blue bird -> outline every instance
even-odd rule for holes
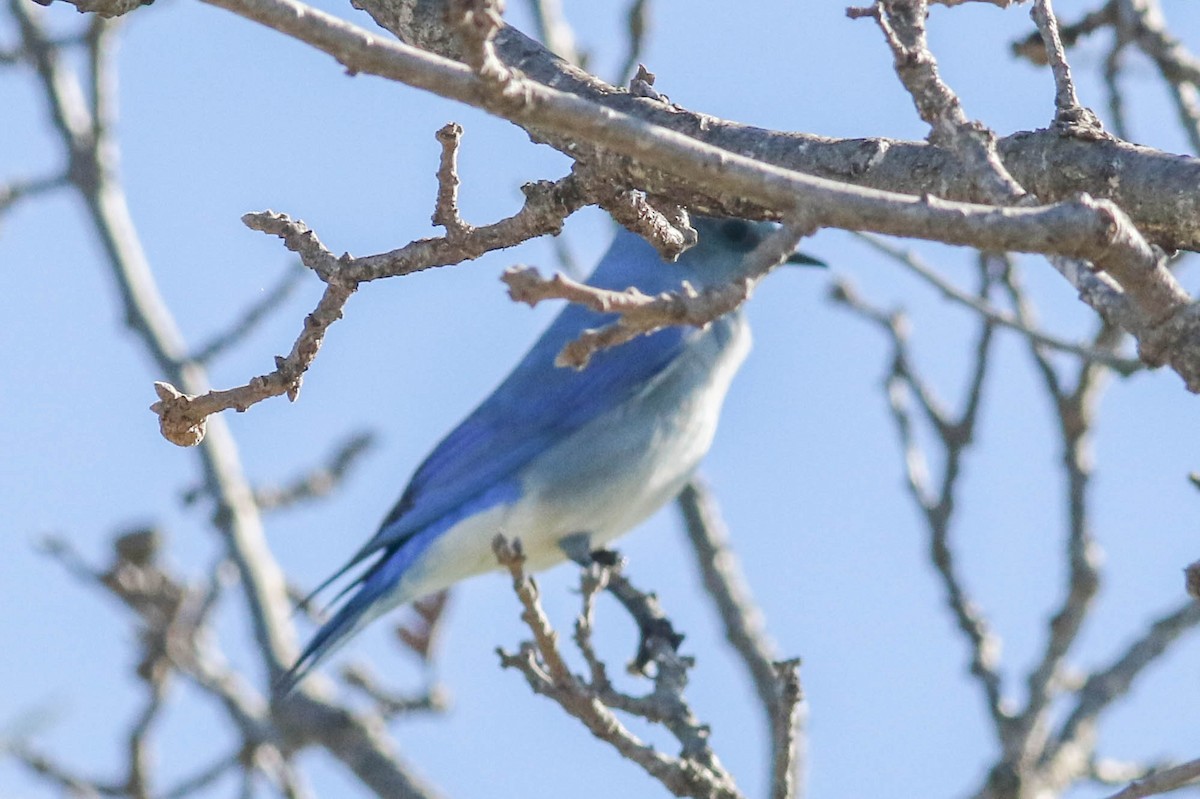
[[[529,569],[542,569],[566,559],[565,542],[585,539],[589,549],[597,549],[643,521],[680,492],[711,445],[727,388],[750,348],[750,330],[740,310],[727,314],[703,329],[670,327],[596,354],[582,371],[555,366],[555,357],[566,343],[613,318],[576,305],[565,308],[501,385],[442,441],[424,461],[374,536],[314,594],[369,558],[374,560],[338,597],[354,593],[319,630],[275,688],[283,695],[364,626],[390,609],[445,588],[469,576],[498,568],[491,544],[497,532],[521,539]],[[622,229],[588,281],[593,286],[618,290],[633,286],[648,294],[678,290],[685,279],[698,289],[738,278],[746,257],[776,226],[769,223],[693,218],[699,241],[672,263],[664,263],[647,241]],[[798,253],[789,262],[820,263]]]

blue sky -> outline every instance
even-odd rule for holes
[[[957,795],[976,785],[995,752],[982,705],[926,557],[924,532],[902,485],[901,459],[880,386],[889,348],[876,331],[826,300],[831,274],[852,279],[873,302],[910,311],[918,363],[944,399],[956,401],[964,381],[975,323],[847,235],[827,230],[804,246],[830,263],[830,275],[795,270],[772,276],[749,305],[756,348],[732,388],[716,443],[703,469],[720,499],[749,579],[782,655],[801,656],[809,707],[810,796]],[[191,345],[199,346],[272,285],[291,261],[278,242],[243,228],[240,214],[269,207],[306,220],[335,252],[374,253],[429,234],[440,125],[463,123],[463,216],[487,223],[518,208],[521,182],[563,175],[567,161],[507,124],[405,87],[343,73],[331,59],[207,5],[162,1],[133,15],[121,36],[121,175],[158,281]],[[148,408],[157,374],[121,321],[113,288],[75,198],[62,194],[24,204],[0,221],[0,376],[0,599],[4,653],[0,658],[0,730],[31,713],[50,716],[35,741],[82,772],[113,778],[123,766],[120,735],[140,705],[128,615],[110,599],[71,580],[33,545],[46,532],[66,536],[93,561],[105,563],[114,532],[151,521],[167,530],[171,565],[196,576],[219,552],[202,510],[178,501],[197,476],[195,455],[163,442]],[[475,262],[362,287],[330,334],[296,404],[275,399],[231,419],[246,469],[256,483],[281,483],[321,459],[349,433],[370,428],[380,439],[347,485],[327,501],[268,515],[267,535],[281,562],[301,585],[315,585],[372,532],[425,452],[506,373],[556,310],[514,305],[496,278],[514,262],[554,267],[552,248],[537,242]],[[645,62],[674,102],[744,123],[830,135],[921,138],[924,133],[873,23],[845,19],[842,3],[764,1],[753,4],[659,2]],[[397,721],[392,730],[401,752],[450,796],[651,794],[658,789],[497,663],[493,650],[524,639],[506,579],[488,575],[465,584],[455,594],[438,672],[455,700],[446,717]],[[1064,491],[1051,412],[1019,338],[1002,333],[976,450],[967,458],[956,543],[967,583],[1003,638],[1006,687],[1016,698],[1061,591]],[[1113,380],[1099,409],[1093,506],[1095,531],[1106,552],[1104,588],[1072,664],[1106,663],[1146,622],[1182,600],[1180,568],[1200,556],[1195,524],[1200,498],[1185,476],[1197,468],[1194,399],[1171,372]],[[673,512],[666,511],[620,542],[634,579],[657,590],[699,660],[689,693],[720,755],[751,795],[762,795],[764,741],[757,707],[693,573]],[[1031,29],[1025,8],[934,8],[930,34],[946,80],[960,92],[968,113],[1004,133],[1046,125],[1054,98],[1049,74],[1008,57],[1007,42]],[[1122,759],[1196,758],[1198,642],[1191,639],[1148,673],[1101,728],[1101,754]],[[60,159],[29,74],[0,71],[0,179],[50,170]],[[182,686],[158,748],[162,787],[229,749],[219,713]],[[311,278],[269,322],[211,371],[215,386],[239,385],[286,350],[320,290]],[[1134,59],[1126,80],[1134,140],[1180,153],[1187,150],[1151,64]],[[1044,261],[1021,261],[1045,326],[1070,337],[1090,330],[1091,316]],[[567,2],[567,12],[601,75],[610,76],[622,57],[619,9]],[[343,659],[368,658],[397,687],[420,685],[421,673],[378,625],[347,648]],[[591,210],[571,219],[564,234],[579,262],[590,264],[606,248],[610,224]],[[235,593],[221,610],[220,636],[230,656],[260,682]],[[576,610],[573,571],[559,567],[542,575],[546,608],[564,629]],[[600,649],[613,665],[631,656],[634,632],[614,608],[602,607]],[[1083,102],[1102,109],[1101,44],[1090,42],[1073,55]],[[320,796],[364,796],[326,756],[305,755]],[[972,253],[928,244],[920,250],[961,286],[973,285]],[[51,795],[12,763],[0,760],[0,796]],[[1200,22],[1194,3],[1165,3],[1175,31],[1187,39]],[[52,7],[49,18],[65,28],[79,21],[72,9]],[[1072,19],[1089,5],[1062,1],[1057,10]],[[514,2],[510,20],[524,25],[524,4]]]

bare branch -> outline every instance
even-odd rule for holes
[[[160,680],[150,682],[146,705],[135,721],[130,732],[128,743],[129,761],[126,788],[130,799],[149,799],[150,795],[149,774],[149,746],[148,737],[155,722],[164,708],[164,683]]]
[[[1059,40],[1064,49],[1073,47],[1083,38],[1099,30],[1115,24],[1117,19],[1116,8],[1116,0],[1108,0],[1099,9],[1089,12],[1077,22],[1068,24],[1059,24],[1058,29]],[[1011,49],[1014,55],[1022,57],[1039,66],[1047,66],[1049,55],[1043,36],[1043,31],[1039,29],[1026,37],[1011,44]]]
[[[374,446],[374,435],[370,433],[359,433],[349,437],[339,446],[326,463],[313,469],[284,486],[276,487],[265,486],[255,489],[255,500],[261,510],[266,511],[289,507],[300,502],[326,496],[344,481],[351,468],[356,465],[361,457]]]
[[[1087,776],[1090,781],[1103,785],[1112,786],[1121,785],[1144,778],[1166,766],[1159,765],[1146,766],[1139,763],[1118,761],[1106,758],[1095,758],[1089,763]]]
[[[1120,52],[1131,42],[1155,62],[1175,102],[1182,125],[1194,152],[1200,152],[1200,101],[1197,97],[1196,86],[1200,78],[1200,60],[1191,55],[1181,43],[1168,32],[1157,0],[1109,0],[1100,8],[1087,14],[1077,23],[1060,26],[1061,48],[1056,48],[1050,41],[1043,41],[1049,31],[1046,25],[1039,24],[1039,32],[1011,45],[1014,52],[1039,64],[1048,64],[1047,56],[1073,46],[1079,38],[1109,26],[1114,30],[1114,42],[1105,63],[1105,76],[1114,131],[1122,138],[1126,138],[1123,114],[1116,86]],[[1061,91],[1062,79],[1055,77]],[[1060,64],[1065,68],[1065,56]]]
[[[1048,711],[1056,691],[1059,671],[1083,624],[1100,584],[1099,564],[1101,552],[1092,534],[1089,515],[1088,492],[1092,468],[1091,441],[1095,412],[1103,382],[1103,371],[1090,362],[1081,363],[1074,387],[1066,390],[1054,367],[1038,345],[1030,340],[1030,352],[1058,421],[1067,483],[1066,503],[1068,523],[1066,542],[1068,569],[1067,590],[1060,606],[1050,618],[1046,646],[1039,661],[1027,676],[1028,696],[1026,706],[1020,715],[1020,727],[1027,740],[1045,725],[1044,714]],[[1014,272],[1010,271],[1005,282],[1018,317],[1025,324],[1034,325],[1029,304]],[[1097,345],[1112,347],[1118,339],[1116,328],[1103,328],[1096,338]]]
[[[1159,3],[1155,0],[1112,0],[1115,4],[1119,35],[1134,42],[1137,47],[1155,62],[1174,99],[1181,123],[1194,152],[1200,152],[1200,111],[1196,88],[1200,85],[1200,60],[1190,53],[1167,29]]]
[[[1118,793],[1112,795],[1107,799],[1140,799],[1176,790],[1192,784],[1200,779],[1200,758],[1178,766],[1161,770],[1134,782]]]
[[[742,796],[707,745],[707,728],[697,723],[682,695],[690,662],[679,658],[668,641],[661,638],[650,639],[651,654],[659,666],[652,695],[638,700],[615,694],[608,685],[596,686],[581,681],[571,673],[557,646],[557,635],[541,607],[536,583],[524,573],[524,556],[519,544],[497,536],[493,546],[499,561],[512,575],[513,587],[523,607],[522,619],[534,635],[534,641],[523,643],[516,654],[498,650],[503,667],[519,669],[535,692],[549,697],[585,725],[592,734],[613,746],[622,756],[640,766],[677,796],[710,797],[717,799],[737,799]],[[667,726],[683,745],[682,757],[676,758],[660,753],[634,736],[610,709],[610,703]]]
[[[445,690],[437,685],[432,686],[426,691],[418,695],[402,696],[380,685],[375,677],[367,667],[360,665],[352,665],[342,669],[341,676],[346,685],[357,689],[370,699],[382,717],[389,720],[418,713],[444,713],[449,707],[449,697]]]
[[[974,434],[988,364],[995,323],[984,317],[976,344],[971,375],[961,413],[955,418],[941,408],[912,365],[907,339],[907,325],[901,315],[885,313],[859,296],[846,282],[836,283],[831,298],[882,328],[892,345],[892,365],[885,379],[886,394],[904,456],[904,467],[909,493],[922,511],[928,528],[930,557],[941,580],[946,602],[971,652],[970,672],[978,681],[999,739],[1007,739],[1012,718],[1003,696],[999,664],[999,640],[984,615],[965,588],[950,542],[950,523],[954,513],[962,462]],[[936,489],[927,470],[926,458],[916,438],[916,422],[910,404],[912,397],[931,424],[941,446],[945,464]],[[993,279],[985,264],[981,267],[980,302],[985,302]]]
[[[121,186],[112,172],[116,143],[94,140],[94,133],[108,128],[93,121],[75,75],[65,66],[45,34],[33,8],[22,0],[10,0],[10,9],[18,24],[24,49],[35,65],[59,137],[72,157],[69,179],[84,199],[91,224],[98,233],[129,324],[157,366],[186,392],[196,396],[207,391],[206,376],[201,366],[187,360],[187,349],[169,310],[161,298],[136,233]],[[208,433],[197,452],[208,494],[217,499],[213,522],[237,571],[263,671],[270,681],[279,675],[296,654],[285,580],[266,546],[260,519],[229,431],[220,418],[208,423]],[[373,790],[382,795],[419,799],[435,795],[387,745],[371,720],[324,702],[305,689],[295,692],[285,705],[270,707],[270,722],[294,746],[318,742]],[[210,651],[171,646],[167,653],[178,669],[220,701],[247,739],[264,743],[278,737],[267,732],[267,705],[240,680],[219,667]],[[279,773],[285,792],[300,795],[303,788],[283,769]]]
[[[607,666],[597,655],[591,638],[595,628],[595,601],[600,592],[607,588],[612,569],[604,567],[593,559],[589,566],[580,570],[581,610],[576,620],[573,638],[589,669],[590,684],[598,690],[603,691],[613,690],[607,672]]]
[[[935,239],[995,251],[1047,252],[1091,259],[1107,270],[1123,261],[1152,270],[1156,262],[1152,253],[1120,210],[1105,202],[1088,199],[1029,209],[1002,209],[892,195],[847,186],[766,165],[709,146],[626,115],[613,113],[582,99],[535,83],[521,86],[530,102],[516,109],[489,109],[516,122],[554,128],[561,133],[587,136],[600,146],[654,160],[657,166],[719,193],[741,193],[746,199],[774,207],[785,216],[802,203],[811,224]],[[472,105],[483,105],[479,80],[463,66],[395,42],[382,41],[346,23],[290,0],[211,0],[216,4],[284,32],[333,55],[350,68],[405,82]],[[1066,235],[1050,240],[1037,222]]]
[[[326,289],[316,308],[305,319],[303,329],[287,356],[275,358],[275,371],[254,378],[246,384],[234,389],[209,391],[200,395],[186,395],[169,383],[158,381],[153,385],[160,400],[149,407],[159,418],[161,434],[169,441],[180,446],[193,446],[204,440],[208,416],[231,408],[242,412],[262,400],[286,394],[292,402],[298,398],[304,374],[315,359],[330,325],[341,318],[343,307],[357,287],[353,284],[332,281],[326,285]]]
[[[638,66],[646,40],[651,19],[650,15],[649,0],[630,0],[626,18],[627,40],[627,53],[617,74],[616,85],[621,85],[632,79]]]
[[[1174,279],[1156,246],[1200,243],[1200,225],[1189,216],[1199,164],[1121,143],[1092,141],[1087,156],[1034,134],[1000,143],[989,129],[968,120],[953,92],[939,78],[925,39],[925,12],[937,0],[878,0],[876,16],[923,117],[929,118],[935,148],[885,140],[851,143],[751,134],[749,129],[670,108],[645,79],[603,102],[509,62],[514,41],[496,0],[453,0],[449,21],[470,69],[462,69],[341,23],[288,0],[213,0],[307,39],[359,71],[395,76],[519,122],[538,140],[578,142],[574,174],[529,188],[525,213],[536,199],[551,210],[530,228],[559,226],[566,213],[593,201],[667,250],[687,245],[684,206],[789,220],[802,207],[805,225],[898,233],[985,247],[1043,253],[1104,319],[1130,329],[1148,363],[1170,362],[1192,389],[1200,390],[1200,310]],[[887,383],[898,435],[908,457],[905,474],[931,529],[930,548],[950,605],[971,647],[971,663],[1001,738],[1012,737],[990,630],[966,593],[947,535],[960,454],[969,445],[982,396],[994,324],[1021,329],[1057,402],[1072,469],[1072,500],[1088,475],[1083,443],[1090,425],[1086,397],[1118,332],[1108,327],[1089,349],[1039,333],[1019,301],[1011,314],[992,307],[986,273],[978,298],[942,280],[940,288],[954,299],[983,314],[963,410],[948,412],[912,365],[902,320],[858,300],[845,286],[841,297],[893,337],[893,368]],[[108,75],[107,25],[97,21],[89,32],[90,104],[63,78],[55,41],[15,10],[23,32],[20,53],[35,64],[44,82],[57,130],[73,154],[70,175],[105,240],[127,315],[171,384],[163,384],[158,410],[175,439],[197,443],[204,435],[205,416],[222,408],[239,407],[230,392],[211,392],[149,277],[112,170],[110,140],[115,104]],[[303,796],[308,792],[287,758],[303,745],[322,743],[380,795],[428,795],[375,730],[381,713],[359,716],[322,699],[327,682],[271,704],[217,660],[217,651],[194,641],[172,641],[171,651],[159,658],[227,707],[249,747],[241,753],[244,792],[265,776],[284,796]],[[708,746],[704,730],[681,698],[690,662],[659,639],[644,648],[661,665],[654,694],[643,698],[616,694],[590,644],[594,592],[623,580],[602,567],[587,585],[576,638],[591,673],[590,683],[568,672],[531,582],[513,570],[536,644],[527,644],[505,664],[520,668],[536,691],[560,691],[595,733],[621,710],[657,721],[660,714],[683,744],[685,758],[660,758],[632,736],[617,741],[667,777],[668,787],[737,795]],[[360,282],[459,261],[495,247],[503,224],[474,229],[459,217],[455,161],[460,133],[447,126],[438,134],[443,146],[435,218],[447,235],[367,258],[336,257],[302,223],[271,213],[251,219],[302,253],[304,263],[329,285],[344,292],[308,324],[275,372],[255,379],[270,389],[257,399],[286,393],[294,399],[327,329]],[[283,581],[264,543],[248,484],[220,419],[213,422],[199,452],[230,562],[237,564],[265,673],[275,675],[294,649],[287,617],[280,616]],[[1074,513],[1069,539],[1070,583],[1031,677],[1027,733],[1044,720],[1098,578],[1083,513]],[[778,796],[791,796],[801,695],[795,664],[775,664],[773,713],[774,789]],[[705,324],[687,291],[655,298],[561,289],[623,318],[595,334],[598,347],[620,340],[625,322],[657,304],[666,319],[680,314],[686,323]],[[1131,669],[1093,675],[1057,742],[1056,761],[1094,762],[1087,737],[1102,701],[1083,695],[1127,690]],[[1048,0],[1038,0],[1039,26],[1055,69],[1059,117],[1082,112],[1068,73],[1064,47]],[[1059,176],[1050,157],[1031,165],[1030,152],[1073,153],[1092,166],[1075,172],[1119,204],[1062,190],[1073,179]],[[1149,181],[1124,179],[1138,168],[1171,166],[1179,202],[1158,202],[1157,211],[1126,199],[1146,193]],[[128,794],[149,795],[143,748],[157,710],[152,700],[132,732]],[[915,428],[924,419],[949,453],[940,481],[926,475]],[[1085,357],[1071,396],[1042,348],[1052,344]],[[122,590],[121,573],[79,570],[101,580],[141,614],[183,612]],[[753,672],[767,647],[752,618],[726,622],[745,637]],[[919,153],[936,166],[903,183],[883,170]],[[1184,125],[1199,129],[1189,82],[1172,83]],[[778,168],[762,142],[785,142],[801,153]],[[735,309],[750,294],[754,280],[719,289]],[[1026,189],[1054,205],[1007,208],[1025,191],[1012,177],[1018,175]],[[970,203],[907,195],[925,183],[932,193],[970,196]],[[841,168],[851,174],[843,183],[799,174],[797,165],[827,176]],[[118,13],[130,0],[76,0]],[[1111,0],[1104,8],[1150,8],[1152,0]],[[1126,154],[1107,172],[1087,159]],[[903,186],[892,193],[856,189],[850,183]],[[168,423],[169,408],[213,403],[208,410],[180,411]],[[164,576],[160,599],[185,588]],[[1147,662],[1160,640],[1125,659]],[[814,153],[838,151],[842,155],[822,167]],[[377,685],[362,689],[384,707]],[[1200,566],[1188,572],[1193,594]],[[737,584],[724,586],[733,605]]]
[[[502,83],[503,102],[495,100],[495,87],[464,66],[397,42],[384,41],[344,22],[292,0],[210,0],[217,4],[300,39],[330,54],[351,69],[394,79],[479,107],[523,125],[581,138],[618,153],[653,162],[656,168],[703,187],[715,195],[732,194],[773,209],[787,218],[803,205],[808,224],[934,239],[994,251],[1040,252],[1086,259],[1114,276],[1136,313],[1124,317],[1140,341],[1142,356],[1152,365],[1170,362],[1192,390],[1200,390],[1200,312],[1123,212],[1112,204],[1084,197],[1050,206],[1000,209],[874,192],[785,170],[716,148],[625,114],[616,113],[588,100],[512,75]]]
[[[92,121],[92,139],[101,145],[110,139],[117,116],[117,88],[115,54],[115,31],[119,23],[99,15],[91,19],[83,40],[89,61],[90,89],[90,113]]]
[[[583,369],[597,351],[615,346],[670,325],[688,325],[702,328],[721,316],[738,308],[748,299],[757,283],[785,259],[805,233],[802,227],[785,226],[767,237],[747,256],[742,275],[732,282],[697,290],[686,282],[680,291],[663,293],[652,297],[633,287],[620,291],[598,288],[581,283],[561,274],[545,279],[532,267],[512,267],[502,277],[513,300],[535,306],[545,299],[566,299],[605,314],[618,314],[617,320],[602,327],[586,331],[576,340],[567,344],[556,358],[556,365]]]
[[[297,263],[286,270],[274,287],[267,291],[257,302],[245,309],[241,315],[224,331],[199,348],[190,358],[194,362],[205,365],[238,345],[246,338],[275,310],[280,307],[299,285],[306,273],[302,265]]]
[[[406,274],[472,259],[489,251],[513,246],[531,238],[560,230],[564,218],[584,204],[584,186],[571,175],[556,183],[543,182],[525,185],[526,202],[518,213],[495,224],[477,228],[467,227],[447,205],[455,195],[453,188],[439,188],[438,216],[454,226],[443,238],[418,240],[397,251],[362,258],[336,257],[303,222],[271,211],[243,215],[243,222],[252,229],[278,236],[327,286],[315,309],[307,316],[301,332],[288,355],[276,358],[274,371],[256,377],[240,387],[187,395],[166,381],[154,384],[159,400],[150,407],[159,416],[161,432],[167,440],[181,446],[193,446],[204,439],[208,417],[225,410],[243,411],[263,400],[286,394],[292,402],[298,397],[304,375],[315,359],[330,325],[340,319],[346,302],[363,281]],[[439,176],[451,179],[454,145],[447,143]],[[444,127],[440,135],[457,141]]]
[[[573,65],[581,67],[585,66],[586,54],[578,49],[572,28],[566,19],[560,0],[529,0],[528,4],[540,39],[551,52]]]
[[[1179,83],[1168,81],[1168,88],[1176,107],[1179,120],[1193,152],[1200,152],[1200,96],[1195,85],[1188,83]]]
[[[998,325],[1015,331],[1037,343],[1105,365],[1124,377],[1144,369],[1144,364],[1133,358],[1124,358],[1077,343],[1064,340],[1037,328],[1030,327],[1011,314],[986,303],[957,287],[941,276],[934,268],[927,264],[912,249],[902,249],[879,237],[865,233],[857,235],[865,242],[875,249],[887,255],[935,288],[946,298],[970,308]]]
[[[21,0],[10,0],[10,7],[19,24],[26,50],[33,56],[58,135],[73,158],[70,174],[72,183],[85,200],[90,222],[99,236],[129,324],[157,366],[188,393],[198,394],[207,389],[204,370],[186,361],[186,347],[172,315],[161,296],[132,221],[122,188],[112,174],[111,163],[116,154],[115,144],[93,141],[94,127],[76,77],[66,69],[48,43],[32,8]],[[291,638],[284,580],[269,552],[227,427],[209,425],[210,444],[199,452],[209,493],[222,498],[217,523],[245,585],[250,617],[265,665],[269,673],[281,673],[295,648]]]
[[[619,224],[646,239],[659,253],[664,260],[673,261],[685,250],[697,242],[697,234],[691,226],[686,212],[677,207],[671,209],[669,214],[660,209],[641,191],[609,188],[598,192],[596,198],[597,204],[611,215]],[[604,180],[596,180],[598,187],[604,185]]]
[[[1200,560],[1189,565],[1185,570],[1185,587],[1186,591],[1193,599],[1200,600]]]
[[[803,695],[799,671],[800,663],[799,658],[775,663],[778,686],[778,698],[776,704],[780,718],[778,722],[773,724],[772,757],[772,799],[791,799],[798,795],[798,760],[801,749],[799,726]]]
[[[432,218],[433,224],[443,227],[446,231],[448,240],[460,239],[470,234],[472,228],[461,219],[458,204],[458,194],[460,180],[457,169],[457,156],[464,129],[456,123],[449,123],[437,132],[436,137],[443,148],[437,173],[438,189],[435,208]]]
[[[1094,113],[1081,105],[1077,96],[1059,31],[1058,22],[1052,7],[1051,0],[1034,0],[1032,17],[1039,30],[1045,47],[1047,60],[1053,72],[1055,83],[1055,126],[1069,130],[1074,135],[1099,136],[1104,135],[1102,125]]]
[[[494,42],[495,36],[504,24],[501,15],[503,8],[503,0],[450,0],[447,6],[448,25],[456,29],[462,39],[467,63],[483,81],[501,94],[513,86],[512,73],[497,57]]]
[[[225,755],[217,759],[209,766],[182,780],[174,786],[159,794],[160,799],[186,799],[201,791],[223,777],[241,764],[242,751],[240,748],[230,755]]]
[[[703,579],[707,595],[712,598],[722,621],[726,638],[748,671],[767,720],[772,744],[772,786],[786,786],[777,770],[785,762],[791,764],[793,775],[790,791],[804,783],[803,706],[791,706],[792,693],[781,693],[783,682],[790,686],[791,673],[783,674],[777,661],[776,646],[767,636],[762,612],[752,597],[747,583],[729,543],[729,536],[712,493],[699,478],[693,478],[677,498],[685,529]]]
[[[1141,636],[1136,639],[1107,667],[1093,672],[1076,696],[1074,707],[1055,736],[1055,744],[1045,759],[1070,756],[1069,747],[1075,744],[1095,722],[1098,716],[1129,690],[1134,680],[1148,667],[1157,661],[1180,636],[1200,623],[1200,603],[1189,600],[1178,608],[1155,620]]]
[[[930,142],[950,149],[960,158],[970,176],[993,202],[1006,205],[1015,204],[1025,196],[1025,191],[1010,175],[999,158],[995,133],[981,123],[968,119],[956,94],[940,77],[936,60],[928,46],[925,25],[928,8],[926,0],[878,0],[868,9],[850,8],[847,13],[851,18],[870,17],[875,19],[893,53],[896,72],[913,99],[919,115],[931,127]]]
[[[1153,59],[1165,78],[1171,83],[1200,85],[1200,59],[1188,51],[1181,42],[1168,31],[1158,0],[1115,0],[1119,24],[1129,29],[1137,46],[1147,55]]]
[[[4,184],[0,184],[0,215],[2,215],[21,201],[37,197],[63,187],[69,185],[68,176],[64,174],[32,179],[16,179]]]
[[[1127,44],[1119,34],[1114,39],[1113,43],[1105,59],[1103,75],[1108,98],[1108,105],[1111,127],[1115,135],[1123,139],[1129,138],[1128,124],[1126,119],[1124,97],[1120,85],[1120,73],[1123,63],[1123,54]]]
[[[58,786],[71,796],[86,799],[101,796],[110,796],[119,797],[125,795],[125,786],[98,783],[70,772],[45,754],[36,751],[22,743],[10,743],[6,748],[8,754],[38,776]]]
[[[497,55],[511,68],[535,81],[577,95],[581,102],[617,113],[616,117],[587,117],[580,128],[561,135],[537,126],[536,135],[562,151],[591,160],[606,146],[605,168],[621,185],[636,185],[654,196],[670,196],[677,202],[709,215],[778,219],[781,210],[762,206],[758,193],[731,189],[715,196],[706,180],[692,186],[691,178],[678,179],[660,163],[648,168],[637,152],[621,148],[640,160],[636,163],[593,138],[620,114],[634,114],[657,128],[673,130],[721,150],[750,156],[763,162],[848,183],[918,196],[928,194],[976,203],[989,200],[955,164],[955,154],[918,143],[881,139],[836,140],[806,134],[766,131],[647,101],[616,89],[568,65],[513,28],[504,25],[494,38]],[[998,143],[1006,167],[1022,186],[1047,202],[1071,198],[1082,192],[1109,199],[1134,213],[1137,227],[1166,249],[1200,249],[1200,197],[1192,191],[1200,171],[1200,160],[1186,159],[1120,142],[1086,142],[1064,139],[1058,131],[1016,133]],[[363,0],[361,4],[380,24],[403,40],[450,58],[462,57],[457,37],[445,35],[444,6],[438,2],[423,3],[398,16],[388,11],[388,0]],[[301,5],[305,26],[320,29],[326,24]],[[482,106],[486,104],[463,83],[461,100]],[[364,31],[364,43],[389,50],[391,45]],[[364,67],[386,61],[391,57],[383,53],[362,60]],[[316,29],[312,33],[328,47],[341,46]],[[437,79],[431,75],[419,85],[432,90]],[[529,95],[534,105],[542,106],[539,93]],[[465,76],[471,72],[458,64]]]

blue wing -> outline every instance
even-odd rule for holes
[[[415,534],[514,473],[557,442],[641,391],[679,355],[695,331],[672,327],[596,354],[582,372],[553,365],[560,349],[584,331],[614,319],[573,304],[562,311],[505,381],[434,449],[417,470],[403,494],[376,533],[346,565],[318,588],[318,592],[349,570],[380,550],[394,551]],[[599,287],[621,289],[634,285],[651,293],[679,287],[679,276],[641,239],[622,230],[588,282]]]

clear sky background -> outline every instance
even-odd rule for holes
[[[958,398],[973,338],[973,320],[843,233],[822,231],[804,247],[829,262],[831,274],[793,270],[772,276],[749,304],[756,349],[734,384],[705,474],[716,490],[753,589],[782,654],[805,659],[811,796],[957,796],[976,786],[995,753],[988,720],[925,553],[925,532],[902,485],[902,463],[880,384],[890,350],[877,331],[825,299],[832,275],[851,278],[873,302],[911,311],[919,365],[946,400]],[[135,218],[164,294],[193,347],[219,332],[292,263],[278,242],[241,226],[241,213],[270,208],[304,219],[334,251],[368,255],[430,234],[438,127],[462,122],[463,216],[488,223],[519,208],[521,182],[564,175],[566,160],[506,123],[405,87],[366,77],[348,78],[331,59],[265,29],[191,0],[162,0],[131,15],[120,44],[122,172]],[[196,455],[164,442],[148,407],[157,373],[121,321],[116,296],[76,198],[66,193],[20,205],[0,226],[0,687],[0,731],[37,715],[36,744],[84,774],[114,778],[124,767],[122,734],[141,704],[129,614],[112,599],[74,581],[34,547],[43,533],[63,534],[96,563],[107,563],[112,534],[151,521],[168,531],[170,563],[198,575],[219,552],[202,507],[183,507],[179,496],[197,480]],[[320,461],[350,432],[375,430],[380,443],[332,498],[267,516],[269,542],[296,582],[311,586],[337,567],[376,527],[425,453],[504,376],[556,310],[514,305],[496,278],[513,262],[556,267],[551,246],[540,241],[462,265],[362,287],[330,334],[296,404],[276,399],[230,419],[249,475],[258,484],[283,482]],[[660,89],[683,106],[755,125],[841,137],[925,135],[873,22],[848,20],[834,0],[758,0],[754,2],[657,2],[646,62]],[[499,670],[493,650],[525,638],[506,578],[479,577],[455,591],[437,673],[455,700],[446,716],[397,721],[391,729],[403,755],[451,797],[666,795],[512,673]],[[968,459],[955,541],[968,584],[1004,639],[1006,690],[1023,699],[1022,677],[1045,640],[1045,620],[1062,595],[1064,498],[1055,425],[1020,338],[1002,332],[976,450]],[[1095,531],[1106,551],[1104,587],[1073,664],[1104,664],[1153,618],[1182,601],[1181,568],[1200,556],[1200,495],[1185,476],[1199,467],[1195,399],[1172,372],[1113,380],[1100,408],[1093,503]],[[765,742],[759,710],[701,589],[670,508],[620,542],[637,582],[655,588],[698,658],[689,694],[719,754],[751,796],[765,791]],[[934,7],[930,28],[935,55],[970,115],[1005,133],[1047,125],[1054,109],[1050,74],[1009,57],[1007,43],[1032,30],[1026,7]],[[1103,756],[1150,760],[1200,757],[1200,641],[1194,636],[1148,672],[1100,729]],[[0,180],[51,171],[61,160],[31,75],[0,69]],[[221,712],[180,685],[158,749],[160,788],[230,749]],[[309,278],[272,320],[211,370],[215,386],[239,385],[286,351],[321,287]],[[1125,83],[1134,140],[1176,152],[1188,152],[1152,65],[1134,58]],[[567,2],[567,12],[599,75],[611,77],[623,55],[622,5]],[[1090,331],[1093,317],[1044,261],[1022,259],[1045,326],[1072,337]],[[379,624],[346,648],[342,660],[369,658],[395,687],[419,687],[422,673]],[[612,233],[606,217],[590,210],[569,221],[565,235],[579,262],[593,264]],[[562,630],[577,609],[574,570],[559,567],[542,576],[545,605]],[[223,646],[261,684],[236,594],[220,610]],[[1084,102],[1102,111],[1103,38],[1071,53]],[[619,611],[603,607],[601,651],[616,668],[631,655],[636,635]],[[314,752],[304,758],[320,796],[365,796],[331,759]],[[972,252],[928,245],[920,250],[963,286],[973,285]],[[0,797],[39,797],[54,793],[0,757]],[[1186,0],[1164,3],[1175,32],[1200,48],[1200,7]],[[80,21],[71,7],[52,7],[48,18],[65,28]],[[1069,20],[1096,4],[1062,0],[1056,9]],[[513,0],[509,20],[529,31],[523,3]],[[225,780],[207,795],[229,796],[237,785]],[[321,7],[371,24],[330,0]]]

